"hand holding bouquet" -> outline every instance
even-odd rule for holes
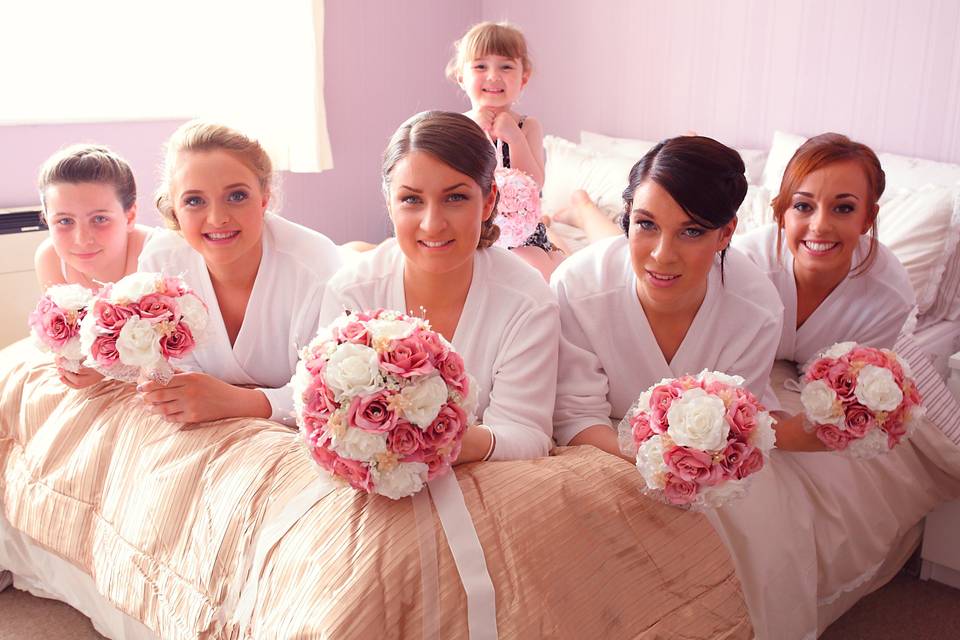
[[[181,278],[152,273],[133,273],[116,282],[105,285],[91,303],[80,327],[81,348],[86,357],[85,364],[107,377],[131,382],[143,377],[166,384],[175,373],[171,361],[184,357],[194,349],[197,338],[205,328],[208,318],[207,307],[194,292],[189,289]]]
[[[663,380],[641,394],[619,425],[621,450],[636,457],[636,464],[644,479],[647,493],[669,504],[700,509],[717,507],[744,494],[751,476],[762,468],[775,442],[774,420],[753,395],[742,387],[744,378],[704,371],[697,375]]]
[[[86,288],[76,283],[50,286],[40,299],[35,310],[29,314],[28,321],[34,339],[41,348],[54,353],[61,358],[60,366],[69,371],[76,373],[80,371],[83,355],[80,344],[80,324],[94,295]]]
[[[809,427],[828,448],[862,458],[872,457],[886,452],[908,437],[925,413],[908,365],[893,351],[862,346],[852,342],[843,342],[831,347],[810,364],[802,380],[801,399]]]
[[[447,472],[459,454],[463,434],[473,422],[476,403],[475,385],[465,371],[463,360],[445,339],[424,320],[393,311],[347,313],[325,329],[302,351],[293,382],[297,423],[311,455],[321,468],[359,490],[398,499],[418,492],[427,480]]]

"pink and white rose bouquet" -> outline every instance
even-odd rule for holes
[[[106,284],[96,295],[80,325],[81,350],[86,357],[85,364],[107,377],[131,382],[144,377],[166,384],[174,373],[172,361],[183,358],[193,350],[208,321],[207,306],[180,278],[154,273],[137,272],[126,276],[117,282]]]
[[[715,508],[743,495],[753,475],[763,467],[775,443],[774,420],[753,394],[743,387],[743,377],[705,371],[697,375],[662,380],[642,393],[619,424],[620,450],[636,457],[636,464],[646,484],[645,492],[668,504],[696,509]]]
[[[61,366],[75,373],[79,372],[83,358],[80,343],[80,324],[94,295],[87,288],[77,284],[52,285],[40,299],[34,311],[29,314],[28,323],[35,341],[40,348],[54,353],[62,358]]]
[[[820,441],[832,450],[841,451],[858,458],[868,458],[887,452],[909,436],[925,415],[920,396],[907,363],[891,350],[860,346],[853,342],[834,344],[809,365],[802,379],[801,400],[808,423],[808,431],[814,431]]]
[[[476,407],[476,385],[464,369],[464,362],[447,341],[424,320],[393,311],[381,310],[346,314],[320,332],[301,352],[293,382],[296,415],[300,432],[312,457],[322,469],[358,490],[397,499],[416,494],[428,480],[447,472],[460,451],[463,434],[473,424]]]
[[[495,172],[495,178],[499,193],[499,199],[497,207],[498,215],[495,221],[500,229],[500,235],[495,244],[505,248],[522,246],[524,242],[535,230],[541,219],[540,188],[534,179],[528,174],[516,169],[498,168]]]

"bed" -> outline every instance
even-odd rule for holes
[[[479,573],[465,570],[454,541],[427,494],[396,502],[324,484],[293,432],[264,420],[227,420],[184,431],[144,412],[129,386],[107,380],[81,392],[60,385],[50,359],[24,340],[0,351],[0,566],[13,570],[17,587],[65,601],[89,616],[104,636],[122,638],[558,637],[563,638],[814,638],[861,597],[888,581],[918,544],[925,514],[960,495],[960,410],[928,355],[956,342],[957,314],[947,288],[928,286],[921,291],[925,308],[898,345],[937,402],[926,425],[907,443],[878,462],[855,462],[835,455],[776,453],[746,499],[704,515],[658,505],[640,494],[640,475],[627,463],[587,447],[559,448],[543,460],[465,465],[454,478],[481,550]],[[906,241],[900,251],[912,262],[919,286],[945,282],[960,269],[954,251],[938,262]],[[741,220],[763,223],[769,194],[762,182],[772,153],[744,152],[753,181]],[[605,207],[615,192],[613,174],[629,160],[611,156],[567,186],[608,189],[590,192]],[[938,217],[960,227],[960,214],[945,211],[943,188],[892,200],[894,207],[914,207],[918,199],[936,200]],[[554,189],[564,166],[550,142],[545,204],[563,197]],[[781,384],[794,370],[778,364],[774,384],[786,408],[798,401]],[[940,251],[955,250],[957,232],[940,229]],[[490,602],[478,598],[478,576],[492,585]],[[478,622],[474,612],[484,608],[493,618]]]

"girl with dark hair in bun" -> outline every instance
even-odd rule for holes
[[[429,111],[414,115],[395,132],[385,152],[382,171],[383,189],[396,236],[341,270],[327,285],[320,316],[321,326],[330,323],[346,309],[359,310],[387,308],[425,317],[457,350],[477,382],[479,425],[467,429],[457,464],[486,459],[519,459],[546,456],[550,450],[560,328],[556,301],[539,273],[505,249],[492,246],[500,233],[495,221],[498,194],[493,175],[497,165],[494,149],[480,127],[464,114]]]
[[[766,392],[782,325],[782,307],[775,288],[743,254],[728,248],[736,226],[736,212],[747,191],[743,162],[736,151],[703,136],[680,136],[657,144],[632,168],[623,197],[622,235],[594,243],[564,261],[550,280],[559,302],[562,332],[555,428],[557,442],[562,445],[590,444],[620,456],[615,426],[642,391],[661,379],[713,370],[744,377],[748,388],[759,397]]]

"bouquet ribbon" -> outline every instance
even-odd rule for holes
[[[436,509],[467,598],[468,633],[471,640],[493,640],[497,638],[495,591],[476,530],[454,472],[441,475],[426,484]],[[339,487],[331,477],[319,476],[291,500],[277,517],[265,525],[253,543],[254,552],[241,575],[245,577],[232,618],[244,632],[250,628],[267,557],[287,532],[321,500]],[[423,596],[423,640],[434,640],[439,637],[439,586],[435,534],[426,493],[422,491],[412,497],[419,539]],[[228,594],[227,608],[231,599]]]

